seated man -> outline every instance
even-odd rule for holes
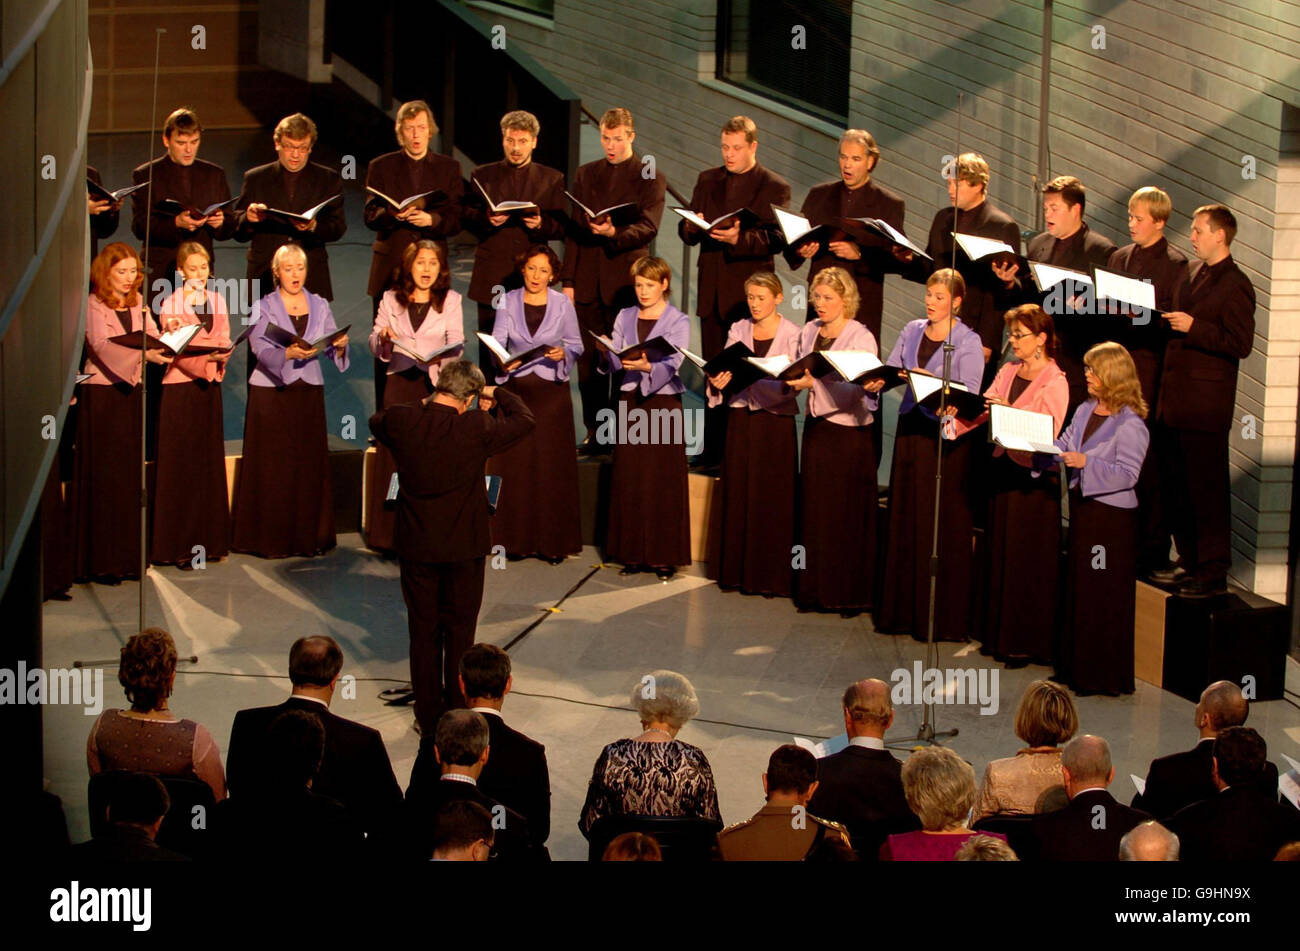
[[[1148,814],[1121,804],[1106,790],[1115,777],[1109,747],[1103,738],[1085,734],[1071,739],[1063,749],[1061,762],[1069,804],[1060,810],[1036,815],[1032,822],[1035,858],[1044,861],[1115,861],[1122,837],[1130,830],[1151,818]]]
[[[483,806],[470,800],[452,799],[440,808],[434,820],[432,861],[463,861],[486,862],[490,855],[495,836],[491,816]]]
[[[1179,838],[1156,821],[1148,821],[1137,825],[1121,838],[1119,850],[1119,861],[1179,861]]]
[[[723,861],[801,861],[811,853],[821,851],[824,839],[831,838],[851,848],[848,834],[842,825],[815,817],[808,812],[808,804],[817,789],[817,761],[811,752],[792,744],[786,744],[774,750],[762,779],[767,799],[766,805],[750,819],[722,830],[717,837],[717,851]]]
[[[1218,791],[1214,796],[1183,808],[1168,820],[1168,828],[1180,837],[1182,861],[1241,862],[1269,862],[1283,845],[1300,839],[1300,813],[1277,802],[1276,793],[1269,793],[1260,788],[1267,764],[1265,740],[1254,730],[1247,727],[1230,727],[1218,733],[1213,746],[1213,777]]]
[[[340,801],[348,810],[352,819],[369,837],[382,839],[401,807],[402,793],[393,772],[383,740],[377,730],[333,714],[329,708],[344,660],[338,643],[324,635],[297,639],[289,653],[289,674],[293,686],[291,696],[281,704],[239,711],[234,718],[227,760],[227,783],[233,793],[249,792],[265,780],[269,767],[266,757],[267,732],[272,721],[283,712],[297,709],[319,718],[325,734],[325,750],[312,792]]]
[[[853,684],[844,692],[843,715],[850,746],[818,761],[818,786],[808,807],[814,814],[845,825],[855,849],[863,861],[876,861],[880,847],[888,835],[920,829],[920,822],[907,806],[901,779],[901,762],[885,749],[883,739],[894,718],[889,686],[878,679],[866,679]]]
[[[170,798],[163,783],[154,775],[138,772],[124,773],[113,785],[108,802],[108,818],[110,826],[103,835],[73,847],[70,854],[73,861],[91,864],[110,864],[122,862],[191,861],[188,857],[158,845],[155,840],[170,805]]]

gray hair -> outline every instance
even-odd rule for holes
[[[1104,738],[1089,734],[1073,737],[1062,749],[1061,764],[1069,772],[1073,782],[1092,781],[1107,783],[1113,766],[1108,743]]]
[[[839,141],[839,145],[852,144],[860,146],[865,150],[869,158],[874,156],[878,161],[881,152],[876,142],[870,132],[860,129],[847,129],[842,133]]]
[[[679,728],[699,713],[699,703],[695,689],[689,680],[681,674],[668,670],[656,670],[643,677],[633,690],[632,701],[643,723],[664,722],[674,728]]]
[[[447,394],[458,400],[467,400],[478,394],[483,388],[486,382],[482,371],[470,361],[462,358],[449,363],[440,370],[435,387],[436,392]]]
[[[489,728],[484,716],[476,711],[461,709],[454,709],[443,713],[436,725],[434,740],[437,751],[443,765],[473,766],[479,759],[489,744]]]
[[[1178,861],[1180,843],[1177,835],[1155,821],[1147,821],[1136,826],[1123,836],[1120,842],[1119,861]]]

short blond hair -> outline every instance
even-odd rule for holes
[[[599,124],[600,128],[611,129],[625,127],[630,132],[635,132],[633,117],[628,109],[620,107],[607,109],[601,117]]]
[[[770,271],[760,271],[752,273],[745,281],[744,285],[746,289],[751,286],[761,287],[769,291],[774,297],[783,295],[783,286],[778,276]]]
[[[856,283],[850,274],[843,268],[834,266],[821,269],[812,279],[809,286],[809,295],[817,286],[827,286],[843,300],[845,315],[850,320],[855,319],[860,303],[860,297]]]
[[[941,268],[930,275],[926,282],[926,288],[940,284],[946,288],[954,302],[951,311],[952,315],[956,316],[960,309],[960,304],[954,303],[964,299],[966,292],[966,286],[964,278],[955,268]]]
[[[405,143],[402,133],[402,126],[403,122],[414,119],[422,113],[428,116],[431,136],[439,133],[439,128],[431,109],[424,100],[413,100],[404,103],[398,108],[395,118],[395,133],[398,144],[404,147]]]
[[[971,185],[983,185],[986,189],[991,177],[989,164],[980,153],[968,152],[958,156],[954,166],[954,177]]]
[[[274,141],[278,143],[285,137],[295,140],[309,138],[312,146],[317,142],[318,132],[315,122],[300,111],[280,119],[273,132]]]
[[[292,256],[301,257],[305,266],[307,262],[307,254],[301,245],[293,242],[289,242],[280,246],[275,252],[272,259],[271,272],[278,286],[279,271],[286,259]]]
[[[944,747],[930,747],[914,751],[902,765],[901,776],[908,807],[920,820],[926,831],[940,831],[964,825],[976,801],[976,782],[973,768],[954,751]]]
[[[1062,687],[1050,681],[1040,679],[1030,683],[1018,703],[1014,726],[1016,735],[1030,747],[1055,746],[1071,738],[1078,729],[1078,717],[1074,703],[1069,693]]]
[[[638,276],[658,282],[668,281],[668,289],[671,290],[671,267],[664,259],[652,256],[645,256],[634,261],[630,268],[630,276],[635,280]]]
[[[738,115],[731,118],[724,123],[721,130],[722,134],[743,132],[746,137],[746,144],[752,144],[756,142],[757,127],[753,120],[746,116]]]
[[[1137,203],[1144,203],[1152,218],[1158,221],[1168,221],[1172,213],[1172,202],[1169,195],[1163,190],[1154,186],[1146,186],[1136,190],[1131,196],[1128,202],[1128,208],[1131,212]]]

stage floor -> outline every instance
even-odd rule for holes
[[[924,646],[911,638],[876,635],[868,619],[800,612],[789,602],[723,592],[705,578],[699,563],[666,584],[651,576],[619,577],[617,567],[599,569],[565,600],[564,596],[601,562],[592,548],[556,567],[531,559],[488,570],[477,639],[505,646],[541,618],[541,622],[511,647],[515,688],[503,709],[508,722],[546,745],[553,788],[551,852],[556,859],[585,860],[587,845],[576,827],[593,764],[603,744],[641,732],[629,699],[643,672],[671,668],[690,677],[700,695],[701,715],[682,730],[681,738],[702,748],[713,766],[724,822],[743,821],[763,804],[761,776],[772,749],[794,736],[822,738],[843,733],[839,699],[846,685],[862,677],[885,678],[923,658]],[[381,731],[400,784],[406,786],[418,744],[409,707],[387,707],[376,696],[393,682],[409,679],[406,623],[396,563],[373,554],[354,535],[341,535],[339,547],[321,558],[268,561],[240,554],[200,570],[150,569],[146,623],[169,629],[182,656],[197,655],[198,663],[181,665],[171,709],[208,727],[225,753],[235,711],[276,702],[288,695],[288,648],[300,635],[329,634],[343,646],[346,674],[357,678],[355,700],[335,696],[332,710]],[[1151,757],[1188,748],[1195,740],[1191,703],[1140,681],[1131,697],[1078,699],[1082,731],[1103,735],[1111,744],[1116,770],[1115,792],[1126,802],[1135,791],[1129,773],[1144,776]],[[119,586],[75,585],[69,600],[48,602],[45,610],[44,667],[67,667],[77,660],[112,660],[135,627],[139,587],[127,582]],[[1013,754],[1019,745],[1013,730],[1014,707],[1026,683],[1051,673],[1045,667],[1005,670],[971,645],[941,644],[939,667],[998,670],[997,713],[983,716],[977,704],[937,706],[938,729],[960,728],[951,745],[981,773],[990,759]],[[50,790],[63,799],[74,842],[87,839],[85,741],[92,719],[76,707],[50,705],[44,711],[45,764]],[[1265,735],[1272,760],[1285,772],[1283,752],[1300,759],[1300,710],[1284,700],[1253,704],[1249,724]],[[921,706],[900,705],[890,739],[914,736],[921,722]],[[105,708],[126,705],[112,666],[105,670]],[[1300,690],[1300,665],[1288,659],[1288,688]]]

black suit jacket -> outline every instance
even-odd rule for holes
[[[921,829],[920,822],[907,805],[901,780],[901,762],[888,751],[851,746],[818,761],[818,787],[807,808],[810,813],[847,826],[853,847],[864,861],[876,861],[880,847],[888,835]]]
[[[132,234],[143,242],[148,221],[150,247],[146,266],[149,272],[145,288],[151,288],[151,282],[158,279],[173,280],[176,268],[176,251],[181,243],[192,240],[200,243],[212,256],[214,240],[227,240],[233,235],[236,223],[232,205],[223,209],[223,224],[218,230],[207,224],[193,232],[176,227],[175,214],[156,211],[158,204],[168,198],[201,209],[231,197],[224,170],[218,165],[196,158],[187,172],[165,155],[135,168],[132,174],[133,184],[148,181],[151,168],[153,173],[152,209],[149,205],[148,187],[132,192]]]
[[[71,847],[68,853],[68,858],[74,866],[81,864],[91,865],[116,864],[126,862],[190,862],[189,857],[160,846],[141,829],[125,824],[114,824],[104,835]]]
[[[291,697],[279,705],[241,710],[234,717],[226,763],[227,783],[233,795],[255,792],[265,779],[267,769],[264,746],[268,731],[274,718],[285,711],[300,710],[317,716],[325,731],[325,749],[321,765],[312,788],[315,793],[337,800],[344,805],[355,823],[370,836],[385,833],[401,805],[402,795],[381,736],[375,729],[336,715],[325,706],[310,699]]]
[[[1217,796],[1218,789],[1213,779],[1213,738],[1201,740],[1193,749],[1157,758],[1151,762],[1145,784],[1145,791],[1134,797],[1132,806],[1144,810],[1162,822],[1180,810],[1194,803]],[[1260,790],[1275,797],[1278,784],[1278,769],[1272,762],[1267,762],[1264,775],[1259,785]]]
[[[340,239],[347,228],[342,197],[324,208],[315,217],[316,227],[310,231],[300,231],[291,223],[275,216],[266,217],[256,225],[248,220],[246,210],[251,203],[263,203],[272,208],[293,212],[304,212],[330,197],[343,193],[342,179],[339,173],[316,163],[308,162],[298,174],[294,197],[291,202],[285,186],[285,171],[279,160],[250,169],[244,174],[241,194],[237,202],[235,240],[251,243],[247,255],[246,278],[260,278],[262,294],[269,293],[273,286],[270,268],[273,256],[280,246],[291,241],[301,245],[307,254],[307,290],[331,301],[333,297],[326,244]]]
[[[535,841],[541,846],[549,836],[550,826],[551,794],[548,766],[544,746],[506,724],[500,715],[484,713],[490,732],[489,759],[479,779],[479,788],[486,794],[520,813],[527,819]]]
[[[429,198],[423,199],[417,204],[435,217],[429,228],[419,228],[395,217],[391,205],[369,192],[364,211],[364,223],[377,234],[372,245],[372,260],[367,289],[371,297],[379,297],[389,286],[394,274],[400,267],[404,250],[416,240],[429,239],[438,242],[446,251],[446,240],[461,231],[460,215],[464,186],[460,165],[454,158],[428,151],[416,167],[415,187],[413,191],[406,174],[411,162],[402,149],[373,158],[367,169],[366,186],[373,187],[399,201],[412,194],[441,189],[449,198],[444,202],[428,206]]]
[[[1191,266],[1174,293],[1174,309],[1190,313],[1195,320],[1187,333],[1173,332],[1165,350],[1161,397],[1158,414],[1160,421],[1174,428],[1223,433],[1232,427],[1239,361],[1248,357],[1254,344],[1256,295],[1251,281],[1230,256],[1212,267],[1195,291],[1191,289],[1207,265],[1200,261]]]
[[[475,785],[457,780],[444,780],[438,777],[431,782],[409,788],[406,803],[410,826],[410,840],[420,860],[427,860],[432,856],[434,820],[440,807],[447,802],[464,799],[479,803],[494,817],[495,837],[492,853],[494,859],[509,862],[549,861],[549,854],[536,840],[525,817],[485,793]]]
[[[474,408],[461,415],[454,408],[431,401],[396,405],[371,416],[370,427],[374,436],[394,454],[399,480],[395,542],[400,559],[434,563],[462,561],[486,556],[490,550],[489,513],[484,478],[486,458],[504,451],[526,436],[536,425],[533,414],[518,396],[505,389],[498,389],[495,415]],[[501,491],[511,491],[504,483]]]
[[[1164,824],[1180,837],[1180,861],[1237,862],[1269,862],[1282,845],[1300,840],[1300,813],[1254,787],[1228,787],[1210,798],[1186,807],[1173,815]]]
[[[1034,816],[1031,825],[1034,844],[1034,855],[1020,856],[1022,860],[1033,858],[1043,861],[1114,861],[1118,859],[1120,841],[1132,828],[1152,818],[1148,813],[1120,804],[1106,789],[1092,789],[1079,793],[1062,809]]]
[[[749,315],[744,283],[753,272],[774,270],[774,255],[784,243],[771,206],[789,206],[790,186],[784,179],[757,163],[750,171],[735,176],[722,166],[700,172],[690,200],[690,208],[708,220],[741,207],[748,208],[760,219],[755,225],[743,226],[734,246],[717,241],[698,227],[684,220],[679,221],[679,235],[685,244],[700,246],[698,258],[698,316],[702,319],[718,319],[726,326]],[[728,179],[739,179],[733,184],[732,201],[727,200]]]
[[[304,786],[290,790],[261,790],[226,799],[217,804],[210,827],[215,838],[217,854],[225,860],[248,863],[250,858],[282,860],[293,855],[327,855],[333,860],[356,858],[363,843],[361,829],[352,822],[347,809],[336,800],[321,795]]]
[[[117,230],[120,219],[120,207],[114,207],[104,212],[89,216],[91,236],[91,252],[92,260],[98,253],[100,240],[110,237]],[[97,169],[87,164],[86,168],[87,178],[96,184],[102,186],[102,179]]]
[[[801,213],[814,224],[827,224],[840,217],[869,217],[883,220],[901,232],[904,226],[905,202],[899,195],[871,181],[856,189],[849,190],[840,180],[813,186],[802,205]],[[857,261],[842,259],[824,248],[810,259],[809,279],[824,268],[835,266],[843,268],[853,275],[861,299],[856,319],[871,329],[882,352],[887,352],[881,339],[884,279],[887,273],[900,271],[902,267],[883,240],[866,244],[857,241],[861,256]],[[793,248],[786,252],[787,263],[796,271],[803,262]]]
[[[513,289],[523,285],[514,259],[533,244],[563,239],[565,215],[564,177],[558,170],[533,162],[520,169],[503,160],[475,168],[472,176],[494,201],[534,201],[541,212],[541,227],[535,231],[525,227],[522,216],[512,215],[499,227],[493,226],[488,219],[490,212],[480,190],[471,182],[464,194],[461,220],[463,227],[479,238],[467,297],[477,302],[490,305],[493,301],[493,288],[498,285]]]
[[[1174,292],[1186,273],[1188,263],[1184,254],[1163,238],[1148,248],[1141,248],[1134,242],[1113,252],[1107,265],[1108,269],[1148,281],[1154,285],[1157,309],[1167,311],[1172,308]],[[1171,334],[1167,322],[1155,315],[1150,315],[1145,325],[1130,320],[1119,339],[1128,349],[1136,364],[1144,398],[1150,407],[1155,407],[1165,348]]]

